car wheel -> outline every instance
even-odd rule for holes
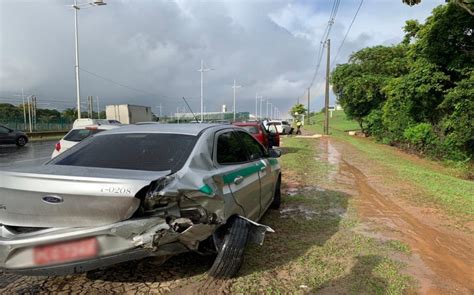
[[[23,136],[20,136],[16,141],[16,145],[20,147],[24,147],[22,146],[26,145],[27,141],[27,138]]]
[[[245,246],[246,246],[249,229],[246,221],[240,218],[235,218],[226,232],[222,243],[219,248],[217,256],[211,268],[208,273],[211,276],[217,278],[231,278],[237,274],[241,266],[243,259]]]
[[[272,202],[270,206],[271,209],[279,209],[281,204],[281,176],[279,176],[275,190],[274,197]]]

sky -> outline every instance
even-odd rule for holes
[[[306,89],[310,84],[317,64],[321,38],[327,25],[334,0],[240,0],[214,1],[180,0],[108,0],[106,6],[91,6],[78,12],[81,92],[82,108],[86,107],[87,96],[99,97],[101,105],[124,103],[150,106],[157,115],[161,104],[163,115],[168,115],[186,107],[181,97],[186,97],[194,112],[200,112],[200,64],[203,59],[206,67],[213,69],[204,73],[204,106],[206,111],[221,111],[223,103],[232,111],[234,79],[241,88],[236,89],[236,110],[255,113],[256,93],[266,99],[282,113],[286,113],[298,101],[306,103]],[[21,103],[21,90],[27,95],[34,94],[40,107],[63,109],[76,106],[75,88],[74,13],[71,7],[73,0],[0,0],[0,103]],[[341,0],[330,34],[332,55],[331,64],[345,63],[351,53],[368,46],[397,44],[402,40],[404,22],[409,19],[418,19],[421,23],[429,16],[433,8],[444,3],[444,0],[423,0],[421,4],[411,7],[403,4],[401,0],[365,0],[338,57],[333,59],[361,0]],[[311,111],[320,110],[324,103],[324,76],[326,55],[311,89]],[[331,105],[336,100],[331,92]]]

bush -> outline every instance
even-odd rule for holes
[[[370,113],[365,119],[366,128],[365,128],[367,135],[375,137],[377,140],[382,141],[386,132],[386,130],[383,124],[382,115],[383,117],[383,112],[379,109],[375,109],[370,112]]]
[[[403,135],[408,142],[415,147],[420,150],[426,150],[432,144],[433,144],[436,138],[431,126],[429,123],[420,123],[410,127],[404,130]]]

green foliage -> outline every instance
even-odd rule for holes
[[[307,110],[303,104],[295,104],[291,109],[289,114],[295,118],[299,118],[300,115],[302,115],[306,114]],[[294,114],[297,113],[297,115]]]
[[[432,143],[435,138],[435,136],[432,130],[432,125],[428,123],[420,123],[404,130],[403,134],[406,140],[414,146],[420,148],[427,147]]]
[[[377,139],[382,141],[385,136],[386,131],[383,127],[383,111],[379,109],[375,109],[370,112],[370,113],[366,118],[366,133],[371,136],[373,136]]]
[[[406,34],[402,44],[389,47],[378,46],[360,50],[352,55],[347,64],[338,65],[332,75],[333,89],[349,118],[358,121],[364,132],[385,143],[411,147],[436,158],[465,162],[473,158],[474,150],[474,80],[473,76],[474,60],[473,50],[474,46],[474,24],[472,16],[459,5],[460,1],[450,1],[450,3],[436,7],[424,25],[410,19],[404,28]]]
[[[382,46],[377,46],[363,49],[353,54],[349,59],[349,63],[337,66],[331,76],[331,81],[333,85],[333,91],[338,96],[338,100],[344,109],[348,117],[357,121],[362,130],[365,117],[374,109],[378,109],[386,99],[386,94],[382,91],[389,79],[406,73],[408,66],[406,56],[406,46],[394,46],[390,47]]]

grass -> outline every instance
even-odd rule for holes
[[[414,162],[413,157],[403,157],[398,150],[392,147],[377,143],[369,139],[350,136],[343,130],[355,130],[358,128],[357,123],[346,119],[343,111],[335,111],[333,117],[330,122],[330,127],[331,135],[339,139],[346,141],[362,152],[364,156],[381,164],[393,171],[396,181],[407,182],[421,189],[421,192],[415,196],[410,196],[410,200],[418,204],[427,203],[442,209],[449,215],[458,219],[462,222],[472,219],[474,199],[474,182],[469,180],[463,179],[457,176],[464,174],[462,170],[451,167],[444,167],[439,163],[425,159],[418,159]],[[314,118],[315,124],[305,128],[317,132],[322,132],[323,114],[317,114]]]
[[[231,291],[239,293],[306,293],[304,292],[371,294],[401,294],[414,286],[414,281],[402,272],[404,265],[390,258],[393,253],[405,253],[409,252],[401,242],[396,241],[384,242],[364,235],[353,230],[359,225],[350,196],[343,192],[321,188],[327,180],[329,175],[336,167],[323,161],[307,160],[320,157],[319,151],[315,149],[313,140],[293,138],[285,138],[283,142],[285,152],[281,159],[284,175],[284,186],[293,185],[291,181],[298,181],[300,190],[296,196],[283,196],[281,212],[271,210],[265,215],[261,222],[272,227],[277,232],[267,235],[263,246],[249,245],[239,277],[233,282]]]

